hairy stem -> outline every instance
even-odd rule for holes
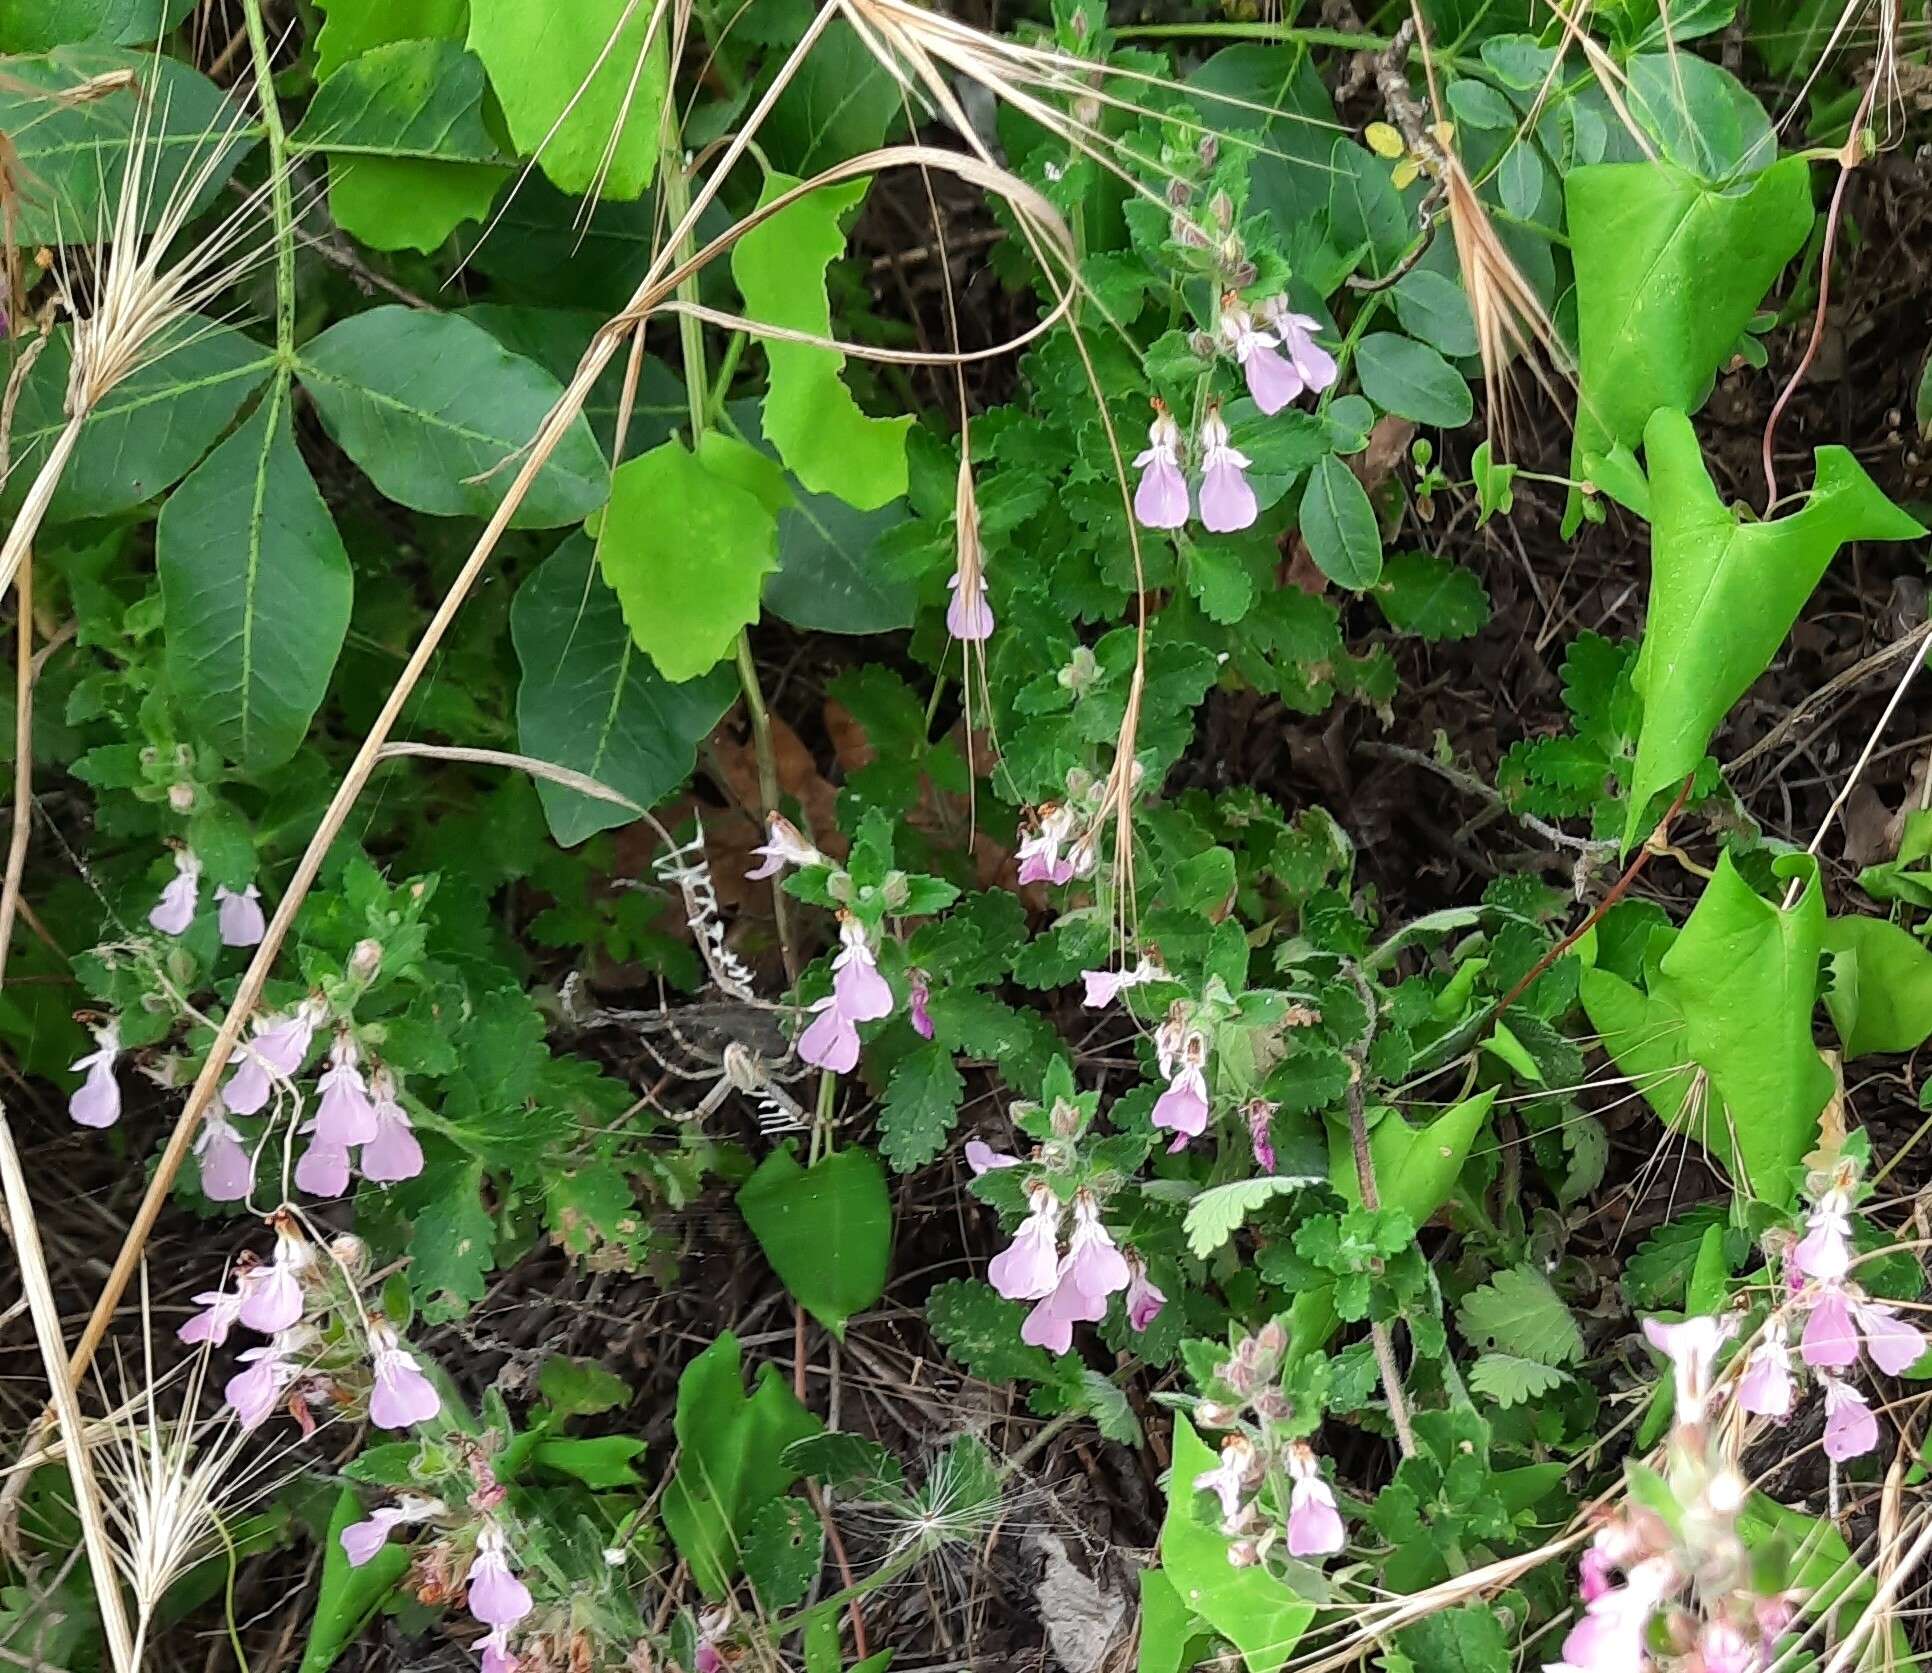
[[[296,301],[294,220],[289,180],[287,136],[274,90],[271,57],[260,0],[243,0],[244,17],[270,158],[270,197],[274,227],[276,262],[276,346],[279,377],[287,380],[293,368]]]

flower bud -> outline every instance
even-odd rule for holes
[[[1192,199],[1194,189],[1184,180],[1176,178],[1169,181],[1166,190],[1166,199],[1170,207],[1176,209],[1184,209]]]
[[[1258,1541],[1244,1537],[1231,1542],[1227,1549],[1227,1558],[1230,1564],[1237,1568],[1253,1567],[1261,1561],[1261,1553]]]
[[[1234,204],[1226,192],[1217,191],[1209,201],[1209,211],[1217,225],[1224,234],[1230,232],[1234,222]],[[1241,249],[1237,240],[1234,245],[1238,259]]]
[[[354,979],[364,982],[372,980],[380,968],[383,950],[380,942],[372,938],[366,938],[356,944],[348,960],[348,974]]]
[[[842,905],[848,905],[852,902],[855,892],[853,882],[848,872],[841,870],[832,873],[826,882],[826,891],[833,901]]]
[[[1203,1401],[1195,1408],[1194,1419],[1197,1427],[1209,1429],[1224,1429],[1230,1427],[1237,1419],[1238,1413],[1224,1404],[1213,1401]]]
[[[1209,132],[1202,137],[1199,143],[1197,153],[1200,162],[1203,167],[1212,168],[1218,159],[1219,135]]]
[[[366,1243],[354,1234],[342,1233],[330,1239],[329,1251],[336,1264],[352,1279],[359,1279],[365,1275],[369,1267],[369,1253]]]
[[[904,872],[895,870],[888,874],[882,886],[881,897],[889,910],[896,911],[904,907],[910,898],[909,880]]]
[[[1199,360],[1208,361],[1214,358],[1216,351],[1216,343],[1211,334],[1205,331],[1195,331],[1189,337],[1189,349]]]
[[[190,813],[195,807],[197,796],[196,788],[191,782],[177,781],[168,788],[168,799],[171,810],[176,813],[184,815]]]
[[[1050,1115],[1051,1130],[1056,1138],[1067,1139],[1074,1137],[1080,1127],[1081,1113],[1077,1106],[1070,1100],[1062,1098],[1056,1100]]]

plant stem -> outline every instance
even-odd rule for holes
[[[296,303],[294,224],[289,178],[287,136],[274,90],[272,66],[260,0],[243,0],[243,9],[270,157],[270,193],[276,245],[276,348],[279,378],[287,379],[294,365],[294,334]]]
[[[31,829],[32,757],[32,704],[34,677],[32,596],[32,552],[28,549],[16,574],[15,587],[18,616],[18,642],[16,676],[16,721],[14,791],[4,883],[0,885],[0,987],[4,987],[4,977],[20,895]]]

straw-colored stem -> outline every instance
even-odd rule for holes
[[[0,886],[0,988],[4,988],[5,975],[15,918],[18,911],[31,826],[32,756],[32,695],[34,683],[32,596],[32,559],[30,550],[24,557],[16,577],[18,624],[16,680],[15,772],[10,835],[3,882]]]
[[[32,1203],[4,1108],[0,1106],[0,1181],[4,1186],[9,1225],[58,1424],[65,1441],[64,1451],[107,1643],[118,1673],[136,1673],[135,1651],[79,1405],[67,1376],[58,1307],[52,1292]]]
[[[83,409],[71,415],[34,479],[0,550],[0,596],[4,594],[23,564],[78,442],[87,411]]]

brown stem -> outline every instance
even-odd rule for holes
[[[1392,1336],[1385,1322],[1371,1321],[1370,1334],[1385,1396],[1403,1458],[1414,1457],[1419,1449],[1408,1408]],[[1351,1060],[1351,1079],[1346,1098],[1352,1148],[1358,1184],[1363,1206],[1371,1212],[1379,1211],[1381,1204],[1367,1128],[1365,1105],[1364,1062],[1359,1058]],[[1369,1028],[1373,1029],[1373,1008]]]

